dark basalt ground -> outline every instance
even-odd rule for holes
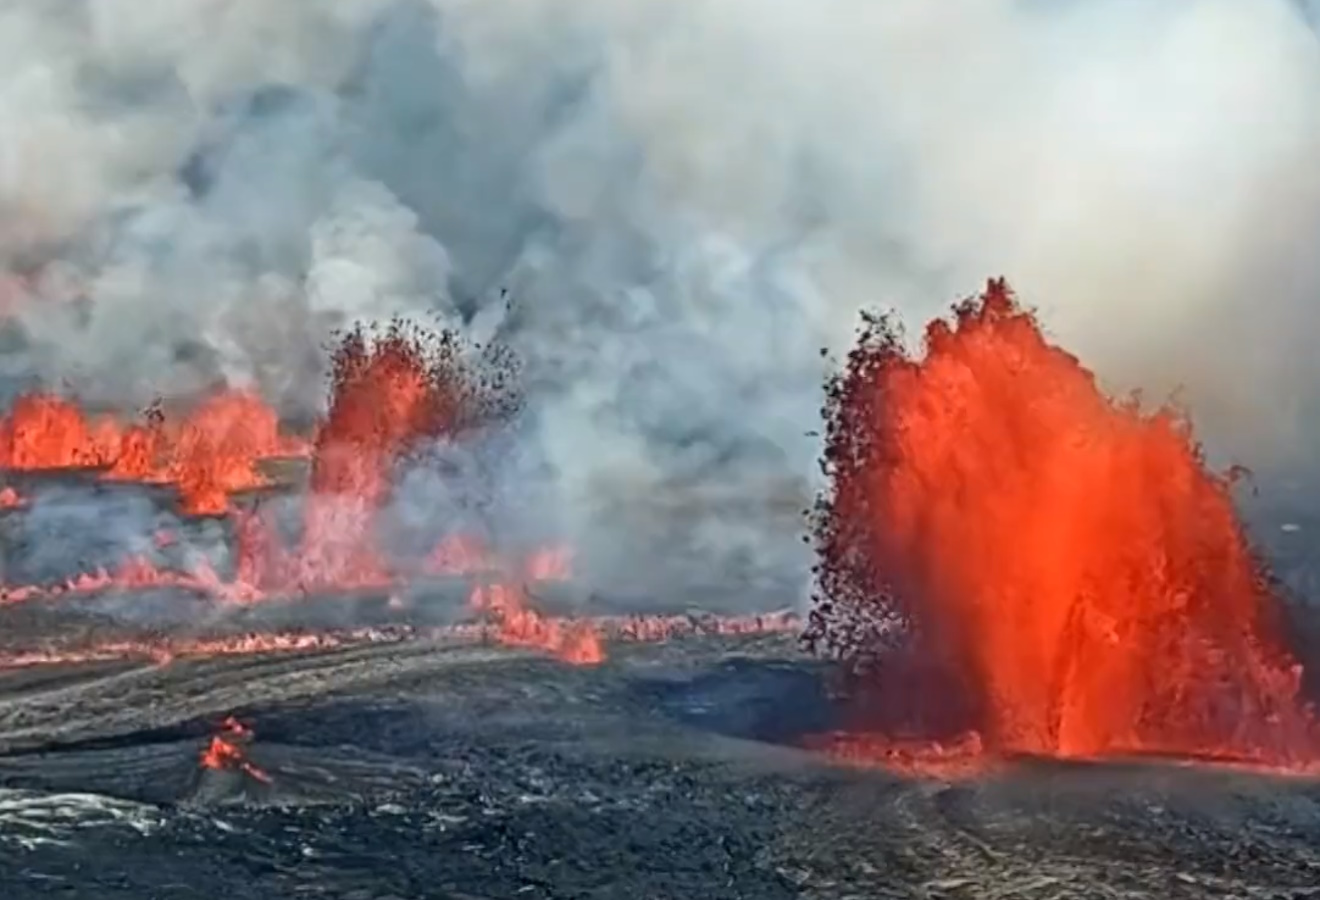
[[[118,898],[252,897],[421,898],[612,898],[1152,897],[1320,897],[1320,787],[1307,781],[1171,766],[1063,766],[1026,763],[992,778],[956,784],[909,782],[881,772],[832,768],[790,746],[795,735],[831,726],[817,666],[797,657],[790,637],[688,639],[661,646],[617,646],[605,666],[581,669],[497,648],[407,642],[311,654],[182,661],[162,667],[128,662],[22,669],[0,674],[0,896]],[[272,776],[267,786],[238,773],[202,771],[197,756],[221,719],[234,713],[257,732],[248,757]]]

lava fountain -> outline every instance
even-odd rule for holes
[[[1150,753],[1301,766],[1316,758],[1316,728],[1299,692],[1301,669],[1284,642],[1278,597],[1235,512],[1230,477],[1209,470],[1185,414],[1169,407],[1146,411],[1136,400],[1113,400],[1074,356],[1051,344],[1003,281],[991,281],[983,295],[955,306],[953,318],[928,325],[922,355],[908,352],[893,318],[868,316],[858,343],[827,391],[824,469],[831,486],[818,504],[813,523],[818,555],[816,596],[804,638],[809,647],[840,659],[851,676],[858,725],[873,732],[880,757],[916,738],[933,747],[972,746],[977,754],[1089,758]],[[857,751],[857,735],[827,741]]]
[[[430,441],[449,440],[483,423],[508,416],[519,401],[512,389],[511,358],[483,359],[491,371],[466,359],[456,334],[448,331],[433,332],[396,320],[382,334],[370,335],[360,327],[346,334],[333,359],[331,396],[328,414],[320,426],[311,453],[310,489],[305,506],[301,545],[294,556],[279,544],[268,524],[258,518],[240,517],[240,578],[264,590],[288,590],[295,586],[320,589],[389,585],[396,575],[377,549],[374,531],[379,512],[387,504],[397,466],[412,452]]]

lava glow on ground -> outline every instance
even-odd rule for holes
[[[923,356],[908,354],[892,321],[872,317],[828,394],[826,468],[832,484],[817,513],[818,589],[805,638],[816,649],[841,659],[849,674],[855,732],[818,738],[811,743],[844,759],[947,773],[1011,755],[1082,759],[1143,755],[1211,759],[1305,770],[1318,758],[1316,722],[1299,694],[1301,667],[1289,652],[1279,622],[1280,603],[1236,516],[1229,478],[1208,471],[1187,419],[1171,408],[1152,411],[1107,397],[1077,359],[1049,343],[1003,281],[992,281],[983,295],[958,306],[951,321],[937,320],[927,328]]]

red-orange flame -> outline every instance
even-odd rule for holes
[[[1278,603],[1235,515],[1228,479],[1208,472],[1186,419],[1169,408],[1150,413],[1106,397],[1079,361],[1046,341],[1031,314],[1019,308],[1004,282],[992,282],[984,295],[959,306],[952,324],[937,320],[927,330],[924,358],[910,358],[890,321],[873,320],[830,393],[826,461],[833,487],[818,521],[819,591],[806,640],[857,665],[880,655],[863,687],[871,696],[867,717],[890,730],[926,732],[932,739],[973,729],[989,751],[1091,758],[1134,751],[1197,755],[1216,754],[1283,764],[1315,756],[1313,723],[1298,697],[1300,671],[1276,630]],[[891,615],[908,623],[904,653],[875,653],[875,624]],[[916,706],[897,711],[905,697]]]

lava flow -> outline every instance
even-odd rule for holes
[[[1050,343],[1002,281],[991,281],[984,295],[957,306],[953,319],[930,324],[921,357],[906,353],[894,321],[872,317],[828,393],[825,465],[832,486],[815,515],[818,589],[804,640],[846,663],[858,729],[871,733],[814,742],[853,758],[867,747],[877,762],[947,762],[949,757],[1025,754],[1078,759],[1149,753],[1303,768],[1318,757],[1313,715],[1299,696],[1301,672],[1281,632],[1279,600],[1236,515],[1229,478],[1208,470],[1187,418],[1172,408],[1151,411],[1107,397],[1077,359]]]
[[[252,740],[252,731],[233,717],[229,717],[220,725],[220,733],[212,737],[211,741],[201,754],[200,763],[202,768],[219,771],[240,771],[264,784],[268,784],[272,781],[267,773],[247,759],[244,747]]]

